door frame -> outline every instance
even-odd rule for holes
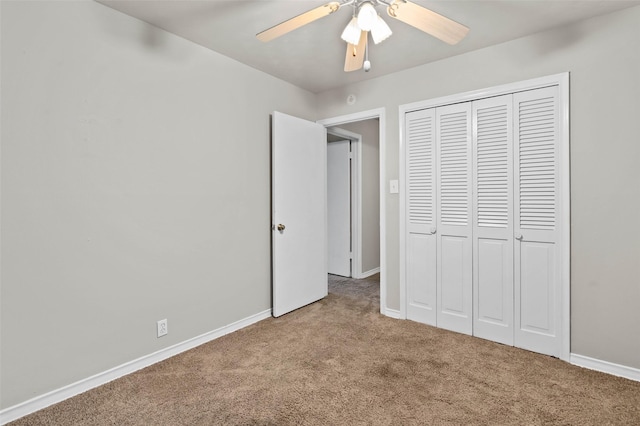
[[[316,121],[328,128],[371,119],[379,119],[379,168],[380,176],[379,180],[380,202],[380,313],[384,315],[396,318],[400,318],[400,311],[394,310],[387,308],[387,301],[386,252],[386,175],[385,171],[386,157],[386,115],[385,108],[379,108],[320,120]]]
[[[560,309],[561,325],[561,342],[560,359],[570,361],[570,205],[569,106],[569,72],[557,74],[448,96],[406,104],[399,106],[399,142],[400,214],[399,218],[400,226],[399,260],[400,278],[400,318],[406,319],[407,315],[406,244],[406,175],[405,154],[406,149],[405,136],[406,132],[404,118],[406,113],[413,111],[482,99],[517,92],[552,86],[558,86],[559,92],[559,112],[560,116],[559,125],[560,149],[558,154],[561,167],[560,176],[560,192],[562,211],[560,223],[560,233],[561,291]]]
[[[327,128],[327,134],[347,139],[351,141],[351,161],[350,179],[351,191],[351,258],[352,262],[351,277],[357,279],[366,278],[362,273],[362,260],[361,256],[362,250],[362,218],[360,213],[362,209],[361,165],[362,143],[362,136],[356,133],[345,130],[338,127]]]

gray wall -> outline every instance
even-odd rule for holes
[[[94,2],[2,2],[1,193],[2,216],[1,325],[1,409],[10,406],[270,308],[269,113],[276,110],[310,119],[316,119],[314,95]],[[169,335],[156,339],[156,320],[169,319]]]
[[[379,119],[370,119],[357,122],[340,125],[340,128],[356,133],[362,136],[362,213],[362,272],[366,272],[380,267],[380,211],[379,168]]]
[[[329,117],[382,107],[387,111],[386,177],[397,180],[399,165],[399,142],[398,105],[568,71],[570,72],[571,134],[571,275],[571,352],[640,369],[640,222],[637,217],[640,206],[640,51],[640,6],[592,19],[560,29],[549,31],[372,80],[318,94],[319,117]],[[389,193],[386,204],[388,308],[399,309],[399,197]],[[351,93],[357,96],[358,102],[352,106],[345,105],[344,99]]]

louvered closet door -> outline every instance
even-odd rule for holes
[[[438,303],[437,320],[438,327],[468,334],[472,334],[472,225],[471,216],[472,212],[471,123],[471,102],[436,108],[437,137],[436,141],[437,163],[437,284]]]
[[[473,102],[472,106],[473,128],[474,225],[473,232],[473,335],[505,344],[513,345],[514,336],[513,317],[513,240],[513,137],[512,94]]]
[[[561,343],[560,336],[560,266],[556,259],[559,252],[560,195],[559,162],[558,91],[556,86],[514,94],[515,131],[516,135],[515,200],[516,221],[514,230],[516,239],[515,254],[515,346],[554,356],[560,356]]]
[[[405,114],[406,144],[405,154],[406,186],[406,250],[407,318],[413,320],[436,326],[436,242],[435,229],[436,211],[435,180],[436,176],[435,153],[435,109],[430,109]]]

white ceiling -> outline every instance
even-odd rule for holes
[[[316,93],[329,89],[380,76],[500,43],[595,16],[638,5],[640,0],[413,0],[419,4],[465,25],[470,28],[469,34],[457,45],[451,46],[388,16],[383,8],[379,6],[379,13],[392,29],[393,35],[379,45],[371,45],[369,56],[372,66],[371,72],[357,71],[346,74],[343,70],[346,45],[339,36],[351,17],[351,7],[345,7],[333,14],[267,43],[262,43],[255,38],[255,34],[292,17],[330,1],[300,0],[234,0],[96,0],[128,15],[135,17],[257,69]]]

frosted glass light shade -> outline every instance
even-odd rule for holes
[[[361,30],[358,24],[357,18],[354,16],[345,28],[341,36],[344,41],[353,45],[358,45],[361,35]]]
[[[393,34],[391,30],[385,21],[378,15],[376,15],[377,17],[376,23],[374,25],[371,29],[372,38],[375,44],[377,44],[383,41]]]
[[[365,2],[360,6],[357,18],[357,22],[361,30],[366,31],[370,31],[376,22],[379,17],[373,5],[369,2]]]

